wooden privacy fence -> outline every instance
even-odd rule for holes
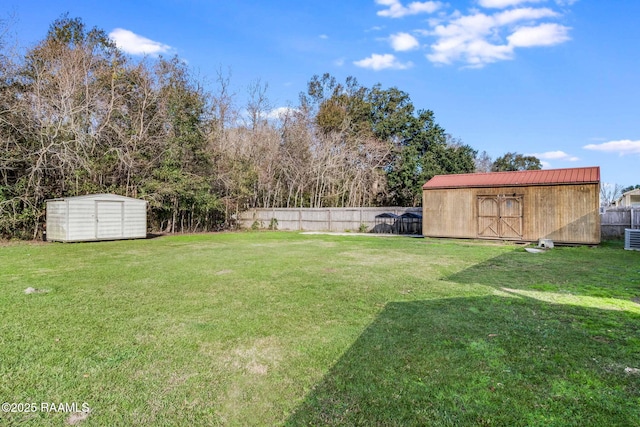
[[[247,228],[254,226],[261,228],[268,228],[273,224],[280,230],[309,231],[325,231],[342,232],[347,231],[356,232],[366,228],[366,232],[374,231],[376,224],[376,216],[385,213],[390,213],[398,216],[409,212],[422,214],[422,207],[374,207],[371,208],[256,208],[240,213],[239,218],[240,227]],[[640,228],[640,208],[618,208],[605,211],[600,215],[601,221],[601,233],[603,239],[624,237],[626,228]]]
[[[640,228],[640,208],[617,208],[608,210],[601,214],[601,234],[603,239],[612,238],[619,238],[624,237],[625,229],[630,228]]]
[[[392,213],[399,216],[408,212],[422,214],[422,207],[378,207],[366,208],[256,208],[240,213],[239,218],[240,226],[244,228],[268,228],[272,225],[277,225],[278,230],[312,231],[353,232],[364,231],[368,232],[373,231],[376,225],[376,216],[385,213]]]

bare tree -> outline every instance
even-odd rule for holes
[[[601,183],[600,188],[600,203],[601,207],[607,207],[612,206],[617,199],[622,195],[622,191],[623,187],[619,184],[605,183]]]
[[[208,93],[181,60],[160,58],[134,62],[120,52],[101,29],[87,29],[81,20],[63,17],[52,24],[46,38],[21,57],[10,56],[0,30],[0,235],[36,236],[43,219],[43,201],[47,198],[99,192],[114,192],[149,200],[151,228],[173,232],[204,230],[247,207],[368,206],[384,203],[418,203],[418,183],[432,173],[452,173],[472,170],[475,150],[447,134],[435,123],[432,111],[415,111],[408,95],[398,89],[364,88],[351,76],[342,84],[329,75],[313,77],[297,108],[287,108],[279,118],[272,117],[267,84],[257,79],[248,86],[248,101],[241,111],[236,105],[229,72],[217,70],[214,92]]]
[[[486,173],[492,171],[493,161],[492,159],[486,151],[482,151],[476,155],[474,160],[475,166],[475,173]]]
[[[249,99],[246,107],[249,120],[249,128],[254,132],[258,131],[261,127],[268,125],[268,116],[271,106],[267,96],[268,85],[267,83],[263,83],[258,79],[249,85],[248,90]]]
[[[64,16],[52,25],[45,40],[31,48],[18,66],[4,60],[0,62],[0,141],[4,150],[0,155],[0,231],[2,235],[30,234],[35,237],[43,220],[43,201],[47,198],[84,194],[91,192],[111,192],[147,198],[151,206],[151,224],[174,232],[210,227],[217,214],[218,202],[210,184],[211,162],[206,152],[205,113],[206,97],[200,85],[192,79],[186,67],[178,59],[131,63],[119,52],[103,31],[85,28],[81,20]]]
[[[12,114],[9,120],[14,130],[12,138],[6,140],[11,146],[6,147],[9,154],[2,163],[14,162],[8,167],[13,170],[11,202],[25,206],[22,217],[32,221],[32,236],[37,235],[43,212],[40,207],[45,198],[58,196],[64,193],[77,193],[90,187],[95,164],[88,159],[96,155],[103,119],[99,114],[103,111],[100,107],[106,105],[102,82],[103,77],[109,74],[110,66],[116,52],[104,32],[95,29],[87,31],[81,21],[65,17],[55,22],[50,29],[47,38],[29,51],[13,79],[10,89],[13,101]],[[24,230],[27,223],[14,225]]]

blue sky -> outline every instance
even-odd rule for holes
[[[364,86],[396,87],[410,94],[416,108],[433,110],[437,121],[449,133],[480,151],[485,150],[494,158],[510,151],[539,156],[547,168],[600,166],[602,183],[625,185],[640,184],[640,44],[640,0],[467,0],[433,1],[364,0],[258,1],[177,0],[88,2],[84,0],[4,0],[3,16],[21,46],[29,47],[44,37],[51,22],[65,13],[108,32],[121,48],[133,56],[179,55],[202,78],[214,82],[217,71],[230,72],[231,84],[240,108],[250,85],[258,79],[269,86],[268,95],[273,108],[295,105],[311,76],[328,72],[341,81],[352,75]]]

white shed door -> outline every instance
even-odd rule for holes
[[[123,236],[123,202],[117,201],[96,201],[96,238],[119,238]]]

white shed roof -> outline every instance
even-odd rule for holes
[[[107,200],[132,201],[143,202],[147,203],[145,200],[128,197],[115,194],[102,193],[100,194],[94,194],[78,196],[51,199],[45,200],[48,201],[77,200]]]

